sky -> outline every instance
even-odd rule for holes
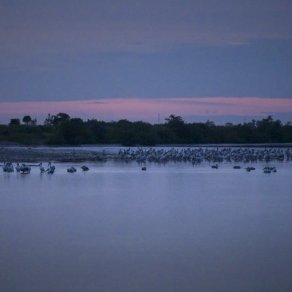
[[[106,0],[0,0],[0,122],[6,123],[9,119],[29,114],[41,121],[49,113],[66,112],[73,116],[106,120],[115,120],[123,118],[153,122],[161,122],[170,114],[180,115],[187,121],[243,122],[270,115],[285,122],[292,120],[292,0],[183,0]]]

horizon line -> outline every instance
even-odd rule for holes
[[[177,97],[150,98],[148,99],[142,98],[124,98],[118,97],[113,98],[78,100],[56,101],[38,101],[0,102],[0,121],[16,118],[20,116],[27,115],[35,116],[38,120],[42,120],[49,114],[53,115],[61,112],[65,112],[72,116],[78,116],[84,118],[96,118],[107,121],[112,120],[126,119],[131,120],[144,120],[148,122],[152,122],[157,121],[158,115],[162,117],[167,117],[172,114],[178,115],[189,121],[196,119],[224,119],[224,117],[233,119],[260,118],[268,115],[275,116],[281,120],[292,120],[292,99],[283,98],[257,97]]]

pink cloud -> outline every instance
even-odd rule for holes
[[[287,113],[292,112],[292,99],[284,99],[249,97],[209,97],[205,98],[174,98],[146,99],[118,98],[98,100],[72,101],[48,102],[4,102],[0,103],[0,120],[7,121],[11,118],[16,117],[21,117],[27,114],[42,120],[46,117],[48,113],[53,114],[60,112],[64,112],[69,113],[72,117],[76,116],[84,118],[95,118],[101,120],[116,120],[125,118],[131,120],[157,121],[158,113],[163,119],[171,114],[181,115],[182,117],[187,116],[210,116],[210,119],[215,116],[224,116],[228,115],[239,116],[265,116],[269,113]]]

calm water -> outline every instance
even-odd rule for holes
[[[292,163],[277,164],[278,172],[274,174],[262,174],[262,165],[256,163],[257,171],[248,173],[244,170],[234,170],[230,164],[224,164],[217,170],[205,165],[192,167],[188,164],[149,165],[146,172],[142,172],[137,164],[107,162],[90,164],[91,170],[87,173],[66,174],[66,164],[58,164],[55,175],[40,175],[38,169],[33,169],[30,175],[0,173],[0,291],[261,291],[292,291]]]

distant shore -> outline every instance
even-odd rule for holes
[[[90,151],[82,149],[83,148],[78,149],[75,147],[70,148],[40,147],[19,147],[12,146],[8,147],[0,147],[0,161],[25,162],[41,162],[45,161],[66,162],[71,162],[94,161],[101,161],[106,160],[113,157],[109,154],[104,154],[103,150],[97,151]]]
[[[63,162],[104,161],[111,159],[118,159],[118,153],[120,149],[125,149],[130,148],[117,145],[103,145],[101,146],[97,145],[91,146],[86,145],[78,147],[67,146],[65,147],[57,147],[39,146],[33,147],[12,145],[6,146],[2,145],[0,148],[0,162],[8,161],[15,162],[47,162],[45,161]],[[203,145],[205,144],[195,145],[159,145],[155,147],[157,148],[161,147],[166,148],[178,147],[176,148],[196,148],[200,147],[205,148],[212,148],[216,147],[220,148],[225,147],[232,147],[236,148],[240,147],[245,148],[292,148],[292,143],[278,143],[276,144],[211,144]],[[156,148],[154,147],[150,147],[138,146],[133,148],[143,147],[144,148]]]

